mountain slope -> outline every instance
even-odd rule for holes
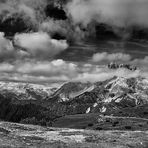
[[[105,85],[105,90],[108,92],[103,94],[104,96],[103,100],[100,100],[102,101],[97,103],[102,106],[102,108],[101,112],[105,112],[111,110],[116,110],[121,108],[122,109],[128,107],[137,107],[143,105],[148,105],[148,83],[147,79],[139,77],[135,78],[126,78],[118,77],[109,82]]]
[[[69,101],[82,94],[86,92],[91,92],[89,91],[93,90],[94,87],[93,84],[88,83],[72,82],[68,82],[70,83],[66,83],[51,96],[53,97],[58,96],[60,100],[59,99],[59,103],[61,100],[61,102],[64,101]]]
[[[8,96],[9,95],[13,98],[15,98],[19,100],[33,100],[44,99],[48,97],[54,93],[55,89],[54,89],[51,87],[47,85],[32,84],[26,83],[22,83],[18,82],[20,83],[12,82],[0,82],[0,94],[4,96]]]
[[[107,115],[111,115],[127,117],[135,117],[148,118],[148,80],[144,78],[140,77],[133,78],[113,77],[113,78],[102,82],[92,83],[94,84],[88,83],[72,82],[66,83],[56,90],[48,86],[32,84],[18,83],[10,82],[12,83],[2,82],[0,84],[0,119],[16,122],[28,123],[45,125],[52,124],[55,119],[68,115],[86,114],[91,113],[95,113]]]
[[[148,80],[144,78],[140,77],[132,78],[114,77],[111,79],[107,80],[103,82],[98,82],[90,85],[86,85],[90,87],[88,87],[84,86],[87,84],[83,84],[83,88],[85,88],[81,90],[80,86],[77,85],[82,83],[68,83],[60,88],[55,94],[60,101],[62,97],[63,94],[68,96],[65,100],[62,100],[63,103],[68,104],[74,106],[80,104],[78,105],[82,105],[86,106],[83,109],[89,104],[89,106],[83,113],[97,112],[104,113],[110,112],[112,111],[121,110],[125,108],[138,108],[139,106],[143,106],[148,105]],[[74,90],[76,95],[71,95],[72,94]],[[70,86],[75,86],[73,87]],[[70,95],[72,96],[71,98]]]

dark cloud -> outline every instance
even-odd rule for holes
[[[73,0],[73,1],[69,3],[67,7],[68,7],[69,12],[72,16],[74,21],[77,23],[82,23],[85,25],[86,25],[94,20],[98,22],[104,22],[108,23],[112,25],[119,26],[126,26],[135,24],[144,26],[142,25],[148,26],[148,10],[147,12],[148,6],[148,1],[146,0],[140,0],[142,1],[136,0],[91,0]]]
[[[99,40],[108,39],[106,40],[116,39],[123,40],[144,39],[148,39],[148,30],[147,32],[148,24],[148,10],[147,12],[148,6],[148,1],[146,0],[140,0],[142,1],[136,0],[85,0],[71,0],[67,5],[67,10],[68,12],[75,24],[80,24],[86,28],[87,29],[90,24],[95,24],[96,28],[96,34]],[[143,33],[143,28],[146,32]]]
[[[46,16],[48,17],[48,16],[55,19],[60,20],[66,20],[67,18],[66,12],[61,8],[50,4],[46,6],[45,11]]]
[[[26,5],[25,3],[12,1],[7,1],[4,3],[0,3],[0,31],[5,33],[6,36],[13,36],[15,33],[20,32],[26,32],[31,30],[35,30],[36,29],[38,25],[36,13],[35,9]]]

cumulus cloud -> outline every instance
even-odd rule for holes
[[[50,61],[41,61],[31,60],[27,60],[21,61],[23,60],[18,60],[13,63],[4,62],[0,64],[0,69],[1,75],[0,79],[4,78],[8,80],[26,81],[32,82],[37,81],[35,82],[46,81],[50,82],[52,81],[63,82],[68,81],[71,79],[72,79],[77,76],[78,72],[78,68],[76,64],[69,62],[64,61],[60,59],[56,60]]]
[[[112,69],[108,69],[107,66],[102,67],[102,66],[90,64],[83,64],[79,65],[78,63],[68,62],[58,59],[59,60],[48,61],[24,60],[26,61],[19,60],[14,63],[1,63],[0,66],[0,70],[1,74],[0,79],[20,81],[33,82],[56,82],[60,83],[69,81],[92,82],[103,81],[107,79],[109,79],[115,76],[122,77],[134,77],[141,76],[148,77],[148,75],[146,71],[137,70],[135,71],[131,71],[127,69],[122,68],[114,70]]]
[[[82,29],[81,26],[77,25],[78,24],[73,24],[73,22],[68,20],[65,21],[61,20],[55,20],[50,18],[43,22],[39,25],[39,30],[46,32],[48,32],[51,36],[55,34],[56,33],[64,37],[69,41],[74,41],[72,42],[81,41],[87,37],[91,35],[94,36],[93,31],[94,26],[91,27],[91,26],[87,28],[88,29],[84,31],[82,26]]]
[[[19,59],[23,59],[22,60],[27,58],[30,59],[40,59],[44,60],[49,59],[49,60],[53,58],[54,56],[63,51],[66,49],[67,49],[68,45],[66,41],[67,40],[59,40],[51,39],[51,37],[46,33],[40,32],[32,33],[28,33],[16,34],[14,38],[14,41],[11,41],[5,37],[3,32],[0,32],[0,61],[15,61]]]
[[[14,69],[14,65],[12,65],[8,63],[0,63],[0,72],[12,72]]]
[[[18,8],[18,10],[20,13],[24,13],[26,16],[30,17],[33,22],[37,21],[36,20],[36,17],[34,9],[33,9],[29,7],[24,4],[20,4]]]
[[[78,78],[73,79],[76,81],[87,82],[93,82],[93,83],[95,82],[104,81],[108,79],[113,78],[115,76],[120,77],[124,77],[129,78],[134,77],[143,76],[142,72],[139,70],[135,71],[131,71],[126,69],[122,69],[112,70],[105,68],[101,69],[103,68],[100,68],[96,71],[88,72],[79,74],[77,77]]]
[[[147,67],[148,63],[148,56],[147,56],[142,59],[135,59],[130,62],[130,63],[139,67],[140,67],[141,70],[145,72],[147,72],[148,75],[148,65]]]
[[[0,80],[7,81],[13,81],[20,82],[39,83],[48,83],[52,86],[54,84],[56,84],[52,87],[56,87],[65,82],[69,80],[66,76],[53,76],[49,77],[43,76],[34,76],[26,74],[14,73],[13,74],[9,73],[1,73],[0,78]]]
[[[38,32],[34,33],[28,33],[16,34],[14,38],[15,45],[16,45],[25,49],[32,57],[43,58],[48,58],[52,57],[60,52],[65,50],[68,46],[66,40],[59,40],[51,39],[51,38],[47,33],[43,32]]]
[[[67,6],[67,8],[74,21],[77,23],[82,23],[85,25],[86,25],[93,21],[108,23],[112,25],[123,27],[125,27],[131,25],[142,25],[148,26],[148,10],[147,12],[148,6],[148,1],[146,0],[100,0],[72,0],[72,2],[69,2]]]
[[[142,59],[136,59],[132,61],[133,63],[140,64],[146,66],[148,63],[148,56],[147,56]]]
[[[117,62],[117,61],[124,62],[129,62],[131,60],[131,56],[129,54],[119,53],[114,53],[110,54],[106,52],[102,52],[104,53],[97,53],[93,55],[92,60],[94,62],[103,62],[101,61],[114,62],[112,61]]]
[[[64,23],[66,22],[62,20],[57,21],[57,20],[56,20],[51,19],[47,20],[41,23],[39,27],[39,29],[45,32],[47,32],[51,34],[56,33],[54,32],[58,32],[64,34],[66,32],[66,28],[68,24]]]
[[[64,61],[59,59],[60,60],[54,60],[50,62],[48,61],[31,61],[19,64],[18,62],[17,67],[17,72],[22,73],[34,75],[38,76],[42,75],[50,77],[51,76],[58,76],[63,75],[67,76],[72,77],[76,74],[77,68],[77,66],[76,65],[72,63],[68,63]]]

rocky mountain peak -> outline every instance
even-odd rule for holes
[[[137,70],[137,67],[135,66],[133,66],[129,64],[120,64],[112,62],[113,63],[108,64],[108,68],[111,69],[116,69],[123,68],[133,71]]]

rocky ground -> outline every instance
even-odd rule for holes
[[[113,131],[109,130],[110,131],[104,131],[80,130],[68,129],[53,128],[37,126],[20,124],[14,123],[4,122],[0,122],[0,143],[1,147],[29,147],[36,148],[34,147],[51,148],[103,148],[147,148],[148,146],[148,131],[121,131],[117,130]]]

